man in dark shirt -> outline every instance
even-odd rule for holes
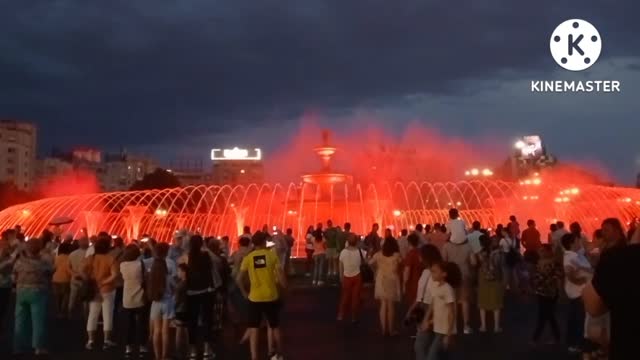
[[[640,287],[636,285],[634,278],[637,274],[636,268],[640,263],[640,244],[631,244],[631,245],[611,249],[603,253],[592,280],[584,289],[583,296],[587,312],[593,316],[598,316],[610,311],[611,321],[610,360],[640,359],[640,347],[638,347],[638,334],[640,334]]]

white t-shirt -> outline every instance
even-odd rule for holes
[[[455,244],[459,244],[463,243],[467,240],[466,227],[464,220],[460,219],[450,219],[446,225],[447,233],[450,234],[450,242]]]
[[[429,269],[424,269],[419,279],[418,284],[416,296],[416,302],[427,303],[429,296],[428,292],[429,290],[429,286],[431,282],[431,274]]]
[[[339,257],[339,261],[343,264],[344,272],[344,277],[352,277],[358,275],[360,272],[360,268],[362,260],[360,250],[351,248],[344,248],[340,253]],[[362,258],[366,255],[362,254]]]
[[[590,264],[586,258],[573,251],[565,251],[563,258],[563,264],[564,268],[571,267],[576,268],[580,267],[584,267],[591,268]],[[570,282],[568,278],[565,278],[565,291],[569,299],[574,299],[578,298],[582,296],[582,292],[586,284],[578,285]],[[585,273],[579,270],[577,275],[582,277]]]
[[[499,245],[503,253],[508,253],[513,249],[514,249],[516,244],[514,240],[508,237],[503,237],[500,241]]]
[[[433,308],[433,331],[437,334],[445,335],[448,333],[452,335],[456,334],[456,327],[455,308],[450,309],[448,305],[455,302],[455,294],[453,289],[449,284],[445,283],[438,284],[436,281],[430,281],[429,286],[427,291],[429,296],[427,303]],[[453,326],[449,320],[449,312],[454,311],[453,318]],[[451,327],[451,333],[448,332]]]

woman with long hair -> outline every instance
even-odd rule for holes
[[[376,252],[369,261],[369,264],[376,267],[375,292],[375,297],[380,303],[379,314],[382,336],[393,336],[397,335],[395,320],[395,307],[401,298],[399,269],[402,261],[400,256],[398,243],[393,237],[385,239],[381,251]]]
[[[153,323],[153,346],[156,359],[160,360],[169,358],[170,346],[170,322],[175,318],[174,291],[176,281],[177,272],[175,263],[167,257],[169,252],[169,245],[166,243],[160,243],[154,247],[154,257],[150,269],[147,293],[151,302],[150,319]]]
[[[147,353],[146,344],[148,337],[148,308],[144,288],[144,278],[147,272],[141,257],[141,252],[138,246],[134,244],[130,244],[124,250],[120,264],[120,271],[123,281],[123,298],[122,306],[127,318],[127,323],[125,356],[130,358],[135,350],[142,354]]]
[[[115,300],[115,281],[118,275],[119,271],[116,266],[115,259],[109,255],[111,238],[106,234],[101,234],[96,242],[94,246],[94,254],[90,256],[86,259],[85,270],[85,276],[96,289],[94,298],[89,301],[89,313],[87,323],[88,341],[86,345],[86,350],[93,350],[95,346],[96,335],[99,317],[102,313],[104,337],[103,348],[108,349],[117,346],[112,339],[114,304]]]
[[[195,359],[199,356],[197,347],[199,335],[198,324],[199,318],[202,322],[203,328],[204,357],[208,358],[213,355],[211,346],[212,336],[212,317],[214,298],[213,273],[212,275],[213,265],[210,256],[203,249],[203,238],[198,235],[193,235],[190,240],[190,244],[187,259],[188,270],[187,275],[187,294],[188,328],[188,334],[190,349],[189,359]]]

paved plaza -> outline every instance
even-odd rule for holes
[[[367,289],[367,298],[362,320],[358,325],[337,323],[335,319],[338,294],[338,287],[313,288],[307,285],[303,278],[292,281],[283,316],[283,325],[285,337],[285,359],[298,360],[395,359],[413,359],[410,329],[404,329],[397,338],[384,338],[379,335],[376,306],[371,297],[372,289]],[[454,359],[493,360],[503,359],[508,360],[542,359],[549,360],[569,358],[561,346],[543,346],[535,351],[528,344],[535,315],[535,305],[525,299],[508,298],[505,314],[504,334],[483,334],[461,335],[456,338]],[[52,321],[50,327],[52,359],[90,359],[94,360],[122,358],[122,349],[104,352],[100,351],[86,352],[83,347],[85,341],[84,326],[80,321]],[[249,359],[247,345],[236,345],[242,330],[228,326],[225,331],[224,349],[218,354],[218,359]],[[8,358],[10,340],[5,331],[0,342],[0,359]],[[119,318],[117,322],[116,338],[120,345],[123,341],[123,319]],[[6,323],[5,330],[11,325]]]

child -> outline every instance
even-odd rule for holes
[[[187,335],[188,316],[187,311],[187,282],[186,284],[188,265],[182,262],[178,267],[178,280],[175,289],[175,314],[174,323],[176,330],[176,351],[178,354],[182,354],[185,347]]]
[[[427,359],[447,359],[452,342],[452,338],[456,333],[456,301],[454,288],[459,286],[462,279],[459,269],[455,264],[448,262],[444,262],[438,261],[431,266],[431,281],[427,292],[428,296],[429,309],[427,315],[428,323],[432,328],[431,338],[430,341],[431,345],[429,349]]]

